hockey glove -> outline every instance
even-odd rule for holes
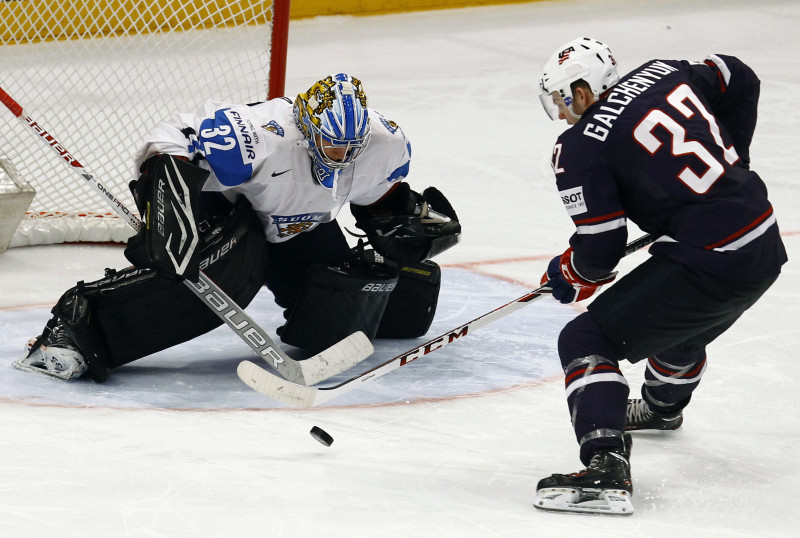
[[[400,183],[384,198],[369,206],[361,206],[351,205],[351,210],[356,219],[356,226],[364,230],[371,246],[380,254],[395,262],[404,263],[418,262],[432,257],[450,248],[459,242],[461,229],[457,216],[450,203],[441,192],[431,186],[421,194],[415,192],[405,183]]]
[[[553,297],[562,303],[567,304],[587,299],[597,292],[604,285],[610,283],[615,279],[617,273],[613,272],[606,276],[596,281],[586,279],[579,274],[572,264],[572,248],[570,247],[563,254],[552,259],[549,264],[546,272],[541,279],[541,285],[547,285],[551,287]]]

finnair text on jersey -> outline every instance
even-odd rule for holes
[[[235,123],[236,131],[237,136],[242,143],[243,149],[247,157],[251,160],[255,160],[256,156],[253,144],[253,138],[251,138],[251,133],[256,136],[253,130],[248,128],[248,126],[240,114],[234,110],[230,110],[229,114],[233,119]]]

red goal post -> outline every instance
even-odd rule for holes
[[[177,112],[192,110],[208,98],[237,103],[253,102],[283,96],[290,0],[36,0],[8,0],[0,2],[0,74],[4,88],[34,115],[47,118],[48,129],[75,151],[77,157],[129,207],[135,207],[127,185],[135,176],[133,157],[145,134],[160,121]],[[102,199],[73,178],[68,168],[48,154],[47,148],[16,121],[2,106],[3,127],[0,131],[0,158],[12,161],[20,176],[37,190],[34,199],[12,238],[11,246],[80,241],[127,241],[131,228],[111,211]]]

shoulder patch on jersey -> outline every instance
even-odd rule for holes
[[[407,162],[396,169],[392,172],[390,174],[386,179],[386,181],[391,182],[400,179],[404,178],[408,175],[410,166],[410,161],[405,161]]]
[[[278,136],[283,137],[285,133],[283,127],[274,120],[273,120],[262,126],[263,129]]]
[[[582,186],[575,188],[559,191],[562,201],[569,215],[572,216],[587,212],[588,210],[583,194]]]
[[[391,120],[388,120],[381,116],[380,115],[380,120],[387,130],[389,130],[393,135],[399,128],[399,127],[397,123]]]

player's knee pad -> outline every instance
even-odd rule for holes
[[[374,339],[391,293],[397,283],[397,271],[395,267],[384,264],[367,264],[358,263],[335,267],[312,265],[300,296],[288,314],[288,321],[280,331],[280,337],[283,342],[316,353],[323,350],[356,331],[362,331],[370,340]]]
[[[565,371],[574,359],[594,355],[598,355],[617,362],[623,358],[607,338],[598,324],[594,321],[589,313],[585,312],[573,319],[564,326],[559,335],[558,342],[558,352],[562,363],[562,367]]]
[[[441,280],[441,271],[439,265],[429,259],[421,262],[404,264],[399,265],[397,285],[391,294],[376,334],[377,338],[412,338],[423,336],[430,327],[436,312]]]

